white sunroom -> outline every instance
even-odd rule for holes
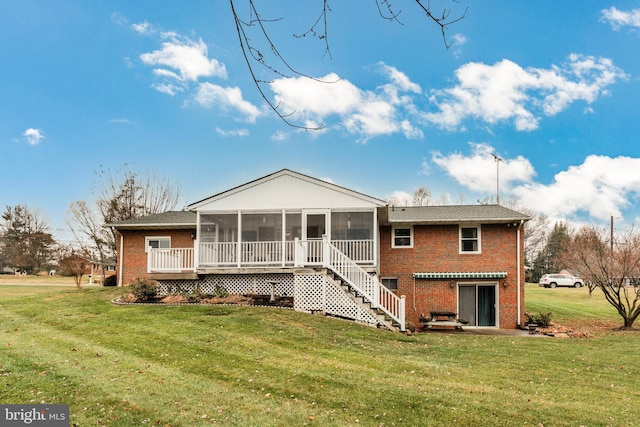
[[[293,267],[323,265],[326,255],[323,242],[329,242],[354,261],[365,268],[378,266],[378,238],[377,207],[386,205],[384,201],[314,178],[285,169],[275,173],[192,204],[187,209],[197,212],[197,233],[194,247],[195,271],[224,268],[267,267]]]

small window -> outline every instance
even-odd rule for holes
[[[460,253],[480,253],[480,227],[460,227]]]
[[[381,278],[381,282],[384,286],[390,290],[397,290],[398,288],[398,279],[396,278]]]
[[[171,248],[171,241],[170,237],[145,237],[145,252],[148,252],[149,247],[156,249],[160,248],[161,249],[167,249]]]
[[[397,228],[393,228],[392,232],[393,234],[392,247],[413,247],[413,229],[410,227],[399,227]]]

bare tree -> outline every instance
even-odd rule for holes
[[[73,276],[76,287],[80,288],[81,286],[82,277],[87,269],[90,265],[89,261],[84,257],[76,253],[71,249],[66,249],[58,262],[59,266],[67,273]]]
[[[290,126],[307,130],[320,130],[324,125],[300,125],[290,120],[295,111],[282,111],[281,106],[270,99],[266,94],[266,87],[271,83],[270,78],[262,79],[260,70],[265,71],[274,78],[303,77],[321,82],[323,81],[300,71],[287,60],[272,37],[269,25],[281,20],[281,18],[266,18],[257,7],[254,0],[230,0],[231,11],[234,19],[239,42],[248,69],[260,95],[269,106],[284,122]],[[441,13],[433,12],[431,0],[413,0],[420,14],[424,14],[425,18],[436,25],[440,30],[446,49],[450,46],[445,32],[449,26],[458,22],[465,17],[467,9],[457,14],[453,13],[453,7],[445,7]],[[309,36],[316,38],[324,44],[324,56],[332,57],[329,41],[329,17],[331,10],[328,0],[319,0],[319,12],[316,18],[305,32],[293,36],[300,38]],[[375,0],[379,15],[383,19],[402,24],[401,18],[401,11],[394,8],[389,0]],[[459,0],[445,0],[447,4],[457,6]],[[271,4],[264,9],[273,8]],[[336,81],[329,81],[323,83],[333,83]],[[239,8],[244,5],[244,9]]]
[[[156,214],[175,209],[181,200],[181,188],[166,179],[149,174],[141,175],[126,169],[114,172],[106,170],[101,171],[102,185],[94,206],[90,206],[86,201],[77,201],[72,203],[70,207],[71,218],[67,223],[81,248],[83,253],[87,253],[98,259],[102,264],[110,258],[114,258],[116,254],[116,231],[105,227],[105,224],[119,222],[152,214]]]
[[[407,193],[401,192],[396,192],[386,197],[386,201],[389,206],[396,206],[400,207],[405,206],[410,206],[411,198]]]
[[[590,225],[579,230],[574,237],[571,246],[564,254],[566,261],[586,280],[602,291],[606,299],[616,310],[623,319],[623,326],[619,329],[632,329],[634,322],[640,314],[640,262],[640,233],[633,229],[615,237],[613,241],[608,233]]]
[[[427,187],[422,186],[414,190],[412,197],[412,206],[426,206],[430,204],[431,199],[432,195],[431,190]]]
[[[70,209],[71,220],[66,221],[82,253],[102,261],[115,257],[116,243],[114,234],[108,229],[104,227],[104,218],[100,215],[100,211],[89,206],[86,201],[71,202]]]

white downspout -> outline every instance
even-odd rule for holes
[[[121,287],[123,286],[123,276],[122,278],[123,270],[123,260],[124,262],[123,253],[123,237],[122,233],[118,233],[120,236],[119,258],[118,269],[119,269],[118,276],[118,286]]]
[[[517,322],[517,326],[521,328],[521,284],[522,286],[521,279],[521,234],[524,222],[522,219],[517,230],[517,311],[518,315]]]

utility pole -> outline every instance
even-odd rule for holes
[[[504,160],[498,156],[494,153],[490,154],[493,156],[496,162],[496,202],[499,206],[500,203],[499,188],[499,164]]]
[[[613,256],[614,236],[614,218],[612,214],[610,214],[610,250],[611,256]]]

